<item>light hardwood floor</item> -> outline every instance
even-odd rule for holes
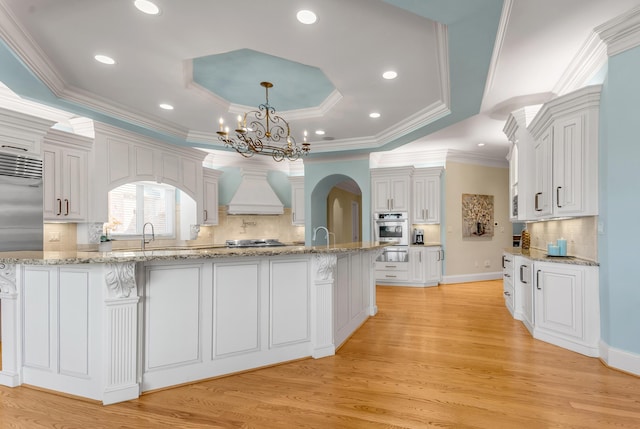
[[[332,357],[316,360],[310,359],[145,395],[139,399],[106,407],[21,387],[12,389],[0,387],[0,428],[421,428],[640,428],[640,379],[605,367],[599,361],[532,339],[521,323],[512,319],[503,305],[501,281],[492,281],[425,288],[378,287],[379,314],[372,318]]]

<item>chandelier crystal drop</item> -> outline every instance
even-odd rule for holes
[[[218,134],[220,140],[243,156],[249,158],[256,154],[270,156],[276,161],[288,160],[294,161],[308,154],[310,150],[310,145],[306,139],[306,132],[302,145],[298,145],[291,135],[289,124],[285,119],[277,115],[274,107],[269,104],[269,88],[273,87],[272,82],[261,82],[260,85],[265,88],[265,103],[259,105],[257,110],[249,111],[242,116],[238,116],[237,125],[235,132],[235,137],[230,136],[229,128],[224,126],[224,121],[220,117]]]

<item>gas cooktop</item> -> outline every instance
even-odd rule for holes
[[[275,239],[243,239],[241,240],[226,240],[226,247],[231,248],[240,248],[263,247],[271,247],[286,246],[282,243]]]

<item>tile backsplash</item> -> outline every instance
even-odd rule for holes
[[[598,261],[597,248],[597,216],[537,222],[527,224],[527,228],[531,235],[531,246],[542,251],[546,251],[548,242],[555,243],[556,239],[563,238],[567,240],[567,254],[573,256],[594,261]]]

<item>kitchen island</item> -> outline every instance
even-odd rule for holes
[[[287,246],[283,247],[236,249],[218,248],[101,252],[0,252],[0,297],[2,320],[2,366],[0,384],[11,386],[26,384],[100,401],[107,404],[138,398],[140,393],[307,357],[320,358],[331,355],[367,318],[376,314],[374,264],[384,245],[376,243],[352,243],[328,247]]]

